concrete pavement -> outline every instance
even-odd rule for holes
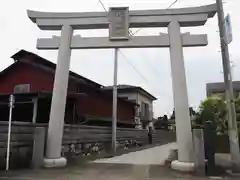
[[[197,177],[193,175],[189,174],[185,174],[171,170],[169,167],[163,166],[164,162],[169,154],[169,150],[176,147],[176,142],[168,144],[138,151],[111,158],[102,159],[96,160],[92,162],[84,163],[82,161],[78,161],[74,163],[69,163],[68,167],[57,169],[53,169],[25,170],[18,170],[6,172],[0,171],[0,180],[82,180],[122,180],[191,180],[198,180],[221,179],[228,180],[239,179],[239,177],[216,177],[212,178],[208,177]]]
[[[171,143],[167,144],[151,148],[135,152],[132,152],[127,154],[123,154],[123,155],[110,158],[99,159],[94,161],[94,163],[101,163],[120,164],[124,164],[143,165],[164,165],[165,161],[168,157],[171,149],[173,149],[177,148],[177,147],[176,143]]]
[[[67,167],[63,169],[54,169],[28,170],[24,171],[24,170],[5,173],[3,172],[0,173],[0,180],[97,180],[141,180],[201,180],[208,180],[214,178],[204,177],[196,177],[190,174],[184,174],[174,171],[169,168],[164,166],[154,165],[144,165],[110,164],[91,163],[84,165]],[[218,179],[230,180],[237,179],[240,179],[238,178],[223,177]]]

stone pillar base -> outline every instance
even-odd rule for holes
[[[67,162],[67,159],[63,157],[59,157],[61,158],[49,159],[51,158],[45,158],[44,161],[44,167],[47,168],[55,168],[62,167],[66,166]]]
[[[173,161],[171,164],[171,168],[178,171],[185,172],[193,172],[195,170],[195,166],[193,162],[181,162],[177,160]]]

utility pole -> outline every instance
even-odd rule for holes
[[[117,120],[117,81],[118,65],[118,48],[115,48],[114,53],[114,77],[113,94],[113,102],[112,119],[112,153],[115,154],[116,152],[116,136]]]
[[[9,165],[10,153],[11,136],[11,132],[12,116],[12,111],[14,107],[14,105],[15,99],[13,95],[10,95],[9,100],[9,116],[8,129],[8,133],[7,144],[7,148],[6,163],[6,171],[10,170],[9,169]]]
[[[226,90],[227,114],[228,112],[228,122],[229,136],[230,148],[232,163],[233,169],[236,170],[240,168],[239,148],[238,133],[238,129],[236,119],[236,115],[234,98],[234,94],[232,81],[231,68],[229,57],[227,38],[225,26],[224,13],[223,8],[223,4],[222,0],[216,0],[218,14],[218,18],[220,37],[221,45],[222,61],[224,77],[224,79]]]

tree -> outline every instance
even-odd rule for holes
[[[168,119],[167,115],[164,115],[162,121],[163,119],[163,129],[168,130]]]
[[[196,124],[201,125],[205,125],[203,124],[207,121],[212,121],[214,126],[215,126],[218,133],[223,134],[227,133],[228,128],[227,127],[227,117],[226,104],[224,96],[220,95],[216,95],[214,96],[208,97],[207,99],[202,102],[199,108],[199,112],[197,114],[195,121]],[[240,106],[240,101],[238,101],[238,102]]]
[[[168,130],[168,124],[169,124],[167,115],[162,116],[164,117],[158,117],[158,119],[156,123],[154,125],[156,129],[163,129]]]
[[[195,116],[196,115],[196,111],[191,107],[189,107],[189,110],[190,116]]]
[[[238,97],[235,101],[236,114],[236,118],[238,123],[240,122],[240,97]]]
[[[171,116],[170,119],[175,119],[175,110],[174,108]]]
[[[191,107],[189,107],[189,112],[190,116],[195,116],[197,114],[195,110]],[[175,119],[175,110],[174,108],[171,116],[170,119]]]

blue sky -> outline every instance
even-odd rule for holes
[[[0,38],[1,58],[0,69],[3,69],[13,62],[10,56],[17,52],[18,50],[23,49],[36,53],[56,63],[57,55],[57,51],[36,50],[36,39],[42,37],[49,37],[53,35],[59,35],[60,32],[53,32],[39,30],[36,25],[31,22],[27,16],[26,11],[28,9],[42,11],[51,11],[55,12],[60,11],[66,12],[73,11],[77,12],[96,11],[103,11],[101,4],[96,0],[67,0],[23,0],[19,1],[15,0],[8,0],[1,4],[0,19],[1,24],[0,33]],[[154,115],[159,116],[172,111],[173,107],[172,88],[169,52],[167,48],[154,48],[150,49],[129,49],[121,50],[129,60],[126,60],[123,56],[119,55],[119,67],[118,84],[129,84],[141,86],[154,95],[159,98],[154,104]],[[205,47],[184,48],[184,56],[187,80],[189,100],[189,104],[194,107],[198,107],[199,103],[206,97],[205,87],[207,82],[223,81],[220,47],[218,33],[217,19],[216,16],[210,19],[204,27],[186,28],[181,29],[182,32],[190,32],[194,34],[208,34],[209,45]],[[113,50],[73,50],[71,60],[71,70],[100,83],[104,85],[112,85],[113,81]],[[233,76],[234,80],[239,80],[240,74],[240,53],[238,46],[238,42],[240,42],[240,22],[238,19],[240,12],[238,8],[240,4],[237,0],[227,0],[224,5],[225,13],[230,13],[233,27],[233,41],[230,45],[230,56],[233,63]],[[169,6],[174,0],[102,0],[106,8],[113,6],[129,6],[130,10],[141,9],[163,9]],[[214,3],[214,0],[180,0],[172,8],[196,6]],[[107,30],[92,30],[90,31],[76,31],[75,34],[80,34],[83,36],[108,36]],[[166,28],[149,28],[138,31],[137,35],[157,35],[161,32],[166,32]],[[140,74],[134,69],[130,63],[136,67]]]

